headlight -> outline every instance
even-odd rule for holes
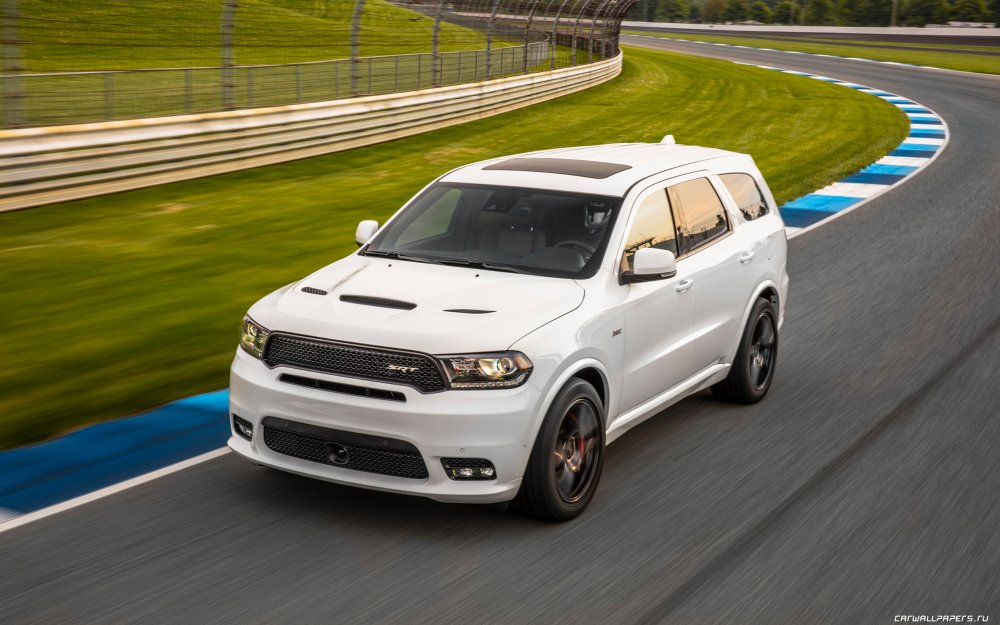
[[[519,386],[527,380],[533,367],[531,361],[519,352],[507,352],[476,355],[458,355],[441,357],[441,361],[448,376],[450,387],[456,389],[476,389],[507,388]]]
[[[240,346],[249,354],[258,359],[262,358],[263,351],[269,334],[269,331],[255,322],[249,317],[244,317],[242,324],[242,329],[240,342]]]

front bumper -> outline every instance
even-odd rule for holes
[[[514,389],[482,390],[456,390],[423,394],[409,387],[281,367],[269,370],[263,363],[238,350],[231,369],[230,400],[230,428],[233,413],[253,424],[253,438],[249,441],[234,433],[227,443],[233,451],[255,463],[314,478],[376,490],[424,496],[443,502],[493,503],[510,500],[516,495],[535,436],[534,429],[542,394],[530,382]],[[276,452],[264,444],[262,418],[273,417],[321,427],[405,441],[417,447],[429,472],[426,479],[396,477],[366,472],[305,460]],[[338,393],[293,385],[277,379],[283,373],[404,393],[406,402],[400,402]],[[441,458],[485,458],[496,467],[496,480],[461,481],[447,478]]]

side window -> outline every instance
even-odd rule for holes
[[[742,173],[733,173],[729,174],[720,174],[720,178],[729,191],[740,211],[747,220],[754,220],[768,213],[768,207],[755,181],[750,175]]]
[[[447,190],[413,220],[400,235],[394,245],[400,247],[415,243],[429,238],[443,235],[448,232],[458,201],[462,194],[461,189],[453,188]]]
[[[729,229],[727,216],[723,205],[714,188],[707,178],[699,178],[668,187],[667,193],[678,219],[677,235],[680,240],[681,254],[686,254],[711,241],[724,235]]]
[[[656,191],[643,200],[637,209],[637,213],[627,238],[625,246],[621,270],[633,270],[633,258],[636,250],[648,247],[653,247],[667,250],[677,254],[678,250],[673,219],[665,190],[661,189]]]

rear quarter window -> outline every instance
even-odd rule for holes
[[[706,178],[697,178],[669,187],[667,191],[670,203],[678,220],[677,233],[681,243],[681,255],[690,253],[718,238],[724,236],[730,229],[725,209],[711,182]]]
[[[747,221],[754,220],[769,213],[769,209],[760,190],[752,176],[744,173],[719,174],[719,177],[732,196],[740,212]]]

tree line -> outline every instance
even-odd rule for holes
[[[769,24],[834,25],[841,26],[888,26],[892,20],[892,0],[640,0],[630,11],[630,18],[649,21],[720,23],[753,21]],[[990,22],[1000,17],[1000,0],[898,0],[896,24],[902,26],[923,26],[927,24],[944,24],[949,21],[976,22]]]

